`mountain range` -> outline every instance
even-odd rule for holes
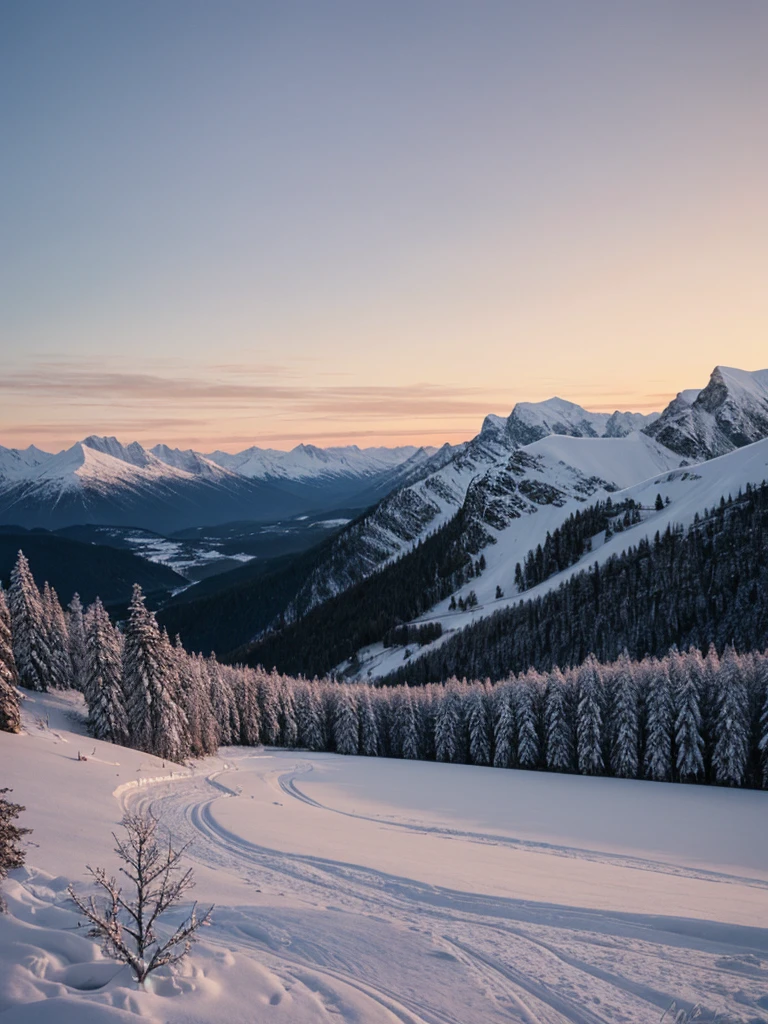
[[[337,507],[360,495],[357,507],[363,507],[390,491],[430,459],[434,450],[409,446],[391,449],[321,448],[302,444],[289,453],[251,448],[234,456],[220,451],[207,455],[190,450],[173,449],[161,444],[149,450],[136,442],[126,445],[114,438],[93,435],[54,455],[32,447],[23,450],[0,448],[0,523],[54,529],[73,525],[90,524],[138,527],[167,533],[202,525],[216,525],[237,520],[267,521],[319,509]]]
[[[640,532],[693,521],[696,513],[745,486],[768,478],[768,370],[749,371],[717,366],[704,388],[682,390],[661,413],[595,413],[561,399],[517,404],[509,416],[487,415],[477,436],[461,444],[430,448],[319,448],[302,444],[289,453],[251,447],[240,453],[180,451],[160,444],[151,449],[93,436],[54,456],[32,447],[23,451],[0,449],[0,521],[29,527],[88,523],[139,526],[166,531],[236,520],[273,520],[341,506],[361,512],[315,548],[271,561],[261,560],[192,587],[168,602],[160,618],[191,647],[219,652],[293,671],[385,675],[407,656],[403,645],[384,645],[393,629],[434,624],[444,638],[431,636],[432,647],[479,619],[523,600],[517,566],[551,548],[551,541],[571,518],[603,507],[609,498],[639,518],[625,531],[620,521],[610,543],[601,536],[612,517],[603,511],[588,519],[601,525],[575,563],[544,571],[542,587],[553,587],[584,567],[586,558],[603,558],[636,541]],[[656,494],[670,505],[656,509]]]

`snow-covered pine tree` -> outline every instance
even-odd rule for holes
[[[112,624],[100,600],[97,598],[84,617],[85,637],[85,659],[83,669],[83,690],[88,708],[89,726],[94,737],[124,746],[129,740],[122,682],[122,639]]]
[[[748,748],[747,693],[739,658],[731,645],[724,650],[717,681],[717,707],[715,727],[716,740],[713,752],[712,766],[716,781],[720,784],[735,786],[742,785],[747,764]]]
[[[760,736],[758,744],[762,759],[762,783],[764,788],[768,789],[768,686],[766,686],[765,694],[760,723]],[[763,655],[763,659],[768,663],[768,651]]]
[[[75,592],[68,607],[66,617],[71,667],[71,686],[83,692],[85,669],[85,635],[84,614],[82,604],[79,595]]]
[[[371,688],[364,684],[360,689],[358,696],[358,708],[360,731],[360,753],[366,756],[379,756],[379,742],[378,723],[371,696]]]
[[[399,740],[400,754],[402,758],[415,760],[419,758],[419,745],[415,712],[410,689],[406,683],[399,689],[399,700],[396,707],[395,716]]]
[[[515,690],[516,704],[518,764],[521,768],[532,769],[538,767],[540,755],[539,713],[543,689],[543,682],[538,672],[531,670],[519,679]]]
[[[242,668],[234,671],[233,682],[233,691],[235,704],[238,711],[240,736],[238,743],[245,746],[258,746],[261,741],[261,717],[259,695],[259,675],[254,671]]]
[[[359,729],[357,705],[353,688],[346,684],[337,684],[333,689],[335,711],[333,722],[333,738],[336,752],[343,755],[357,755],[359,750]]]
[[[10,615],[4,591],[0,583],[0,731],[16,733],[20,731],[21,725],[20,702],[16,687],[18,679],[13,652]]]
[[[515,766],[517,762],[517,726],[513,693],[514,681],[502,683],[496,686],[494,696],[494,767],[505,768],[510,768]]]
[[[175,673],[179,683],[177,699],[186,717],[190,751],[194,756],[203,756],[215,753],[219,744],[219,728],[211,705],[209,680],[204,661],[201,655],[191,656],[186,653],[178,637],[174,649]]]
[[[672,776],[673,754],[672,747],[674,723],[674,715],[669,675],[666,662],[651,658],[647,668],[647,680],[645,692],[645,756],[644,763],[646,776],[656,781],[669,781]]]
[[[568,683],[559,668],[555,668],[547,677],[544,699],[544,716],[546,747],[546,761],[548,769],[565,773],[573,769],[574,736],[573,720]]]
[[[435,718],[435,741],[436,757],[438,761],[449,762],[460,762],[460,755],[461,739],[459,735],[463,728],[459,681],[452,677],[445,686],[443,693],[437,704]]]
[[[280,744],[286,748],[295,748],[298,744],[298,728],[296,720],[296,711],[291,683],[286,677],[282,677],[279,682],[278,697],[280,712]]]
[[[233,693],[229,675],[233,670],[220,667],[212,653],[205,663],[205,669],[207,676],[211,708],[218,727],[219,745],[227,746],[240,742],[240,718]]]
[[[467,699],[467,719],[469,734],[469,753],[472,764],[484,766],[491,763],[491,722],[488,710],[485,687],[480,684],[475,684],[471,689]]]
[[[704,742],[701,733],[701,722],[699,684],[699,675],[691,658],[673,649],[669,657],[673,697],[676,715],[675,726],[676,761],[677,777],[682,782],[694,782],[703,778],[704,770],[703,750]]]
[[[56,689],[69,689],[72,685],[72,667],[67,626],[64,613],[55,590],[45,581],[42,597],[42,604],[47,644],[49,655],[48,669],[49,687]]]
[[[256,671],[257,679],[257,689],[261,722],[261,742],[266,745],[275,746],[280,743],[280,710],[278,693],[279,679],[275,673],[268,674],[259,667]]]
[[[315,688],[312,684],[305,680],[300,680],[295,698],[296,721],[298,733],[298,745],[313,751],[319,751],[324,749],[324,738],[320,722],[322,711],[320,700]]]
[[[135,584],[129,608],[129,617],[126,625],[123,661],[123,685],[131,746],[171,761],[181,761],[190,751],[185,715],[177,702],[178,681],[175,677],[174,653],[167,636],[160,631],[154,616],[145,606],[141,587]]]
[[[720,660],[714,644],[710,643],[706,657],[702,661],[702,676],[700,684],[700,708],[702,715],[702,734],[704,741],[704,760],[706,777],[709,782],[713,780],[712,758],[716,741],[715,724],[717,716],[718,694],[718,681]]]
[[[614,665],[612,685],[611,746],[611,768],[614,775],[621,778],[637,778],[639,766],[639,751],[640,731],[638,691],[633,666],[625,650]]]
[[[29,689],[41,691],[48,689],[47,671],[49,660],[41,597],[34,580],[26,557],[19,551],[16,563],[11,573],[8,600],[12,627],[13,651],[20,684]]]
[[[578,698],[576,724],[578,767],[582,774],[593,775],[602,774],[604,767],[602,748],[603,716],[603,698],[600,674],[600,667],[594,655],[590,653],[578,673]]]

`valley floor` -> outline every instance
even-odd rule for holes
[[[271,750],[232,748],[187,770],[83,736],[77,696],[33,694],[25,704],[25,735],[0,735],[0,780],[27,809],[22,822],[34,828],[27,863],[5,886],[10,912],[0,919],[0,1024],[148,1020],[175,1022],[480,1024],[519,1020],[528,1024],[653,1024],[671,1008],[702,1006],[701,1020],[768,1021],[768,794],[763,793]],[[126,809],[151,808],[180,840],[190,840],[200,904],[217,903],[213,921],[182,970],[156,979],[148,992],[136,992],[126,970],[104,959],[75,918],[65,893],[69,879],[85,888],[84,862],[116,869],[110,833]]]

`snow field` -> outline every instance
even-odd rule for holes
[[[27,864],[7,885],[10,914],[0,919],[0,1022],[100,1022],[137,1020],[239,1024],[333,1022],[441,1024],[657,1022],[672,1002],[744,1022],[768,1021],[768,798],[765,793],[544,774],[278,750],[230,748],[187,769],[82,736],[77,694],[34,695],[25,702],[25,734],[0,736],[0,778],[27,807],[22,822],[34,828]],[[70,879],[85,890],[84,863],[116,868],[110,833],[126,808],[152,808],[180,840],[191,840],[199,901],[217,903],[214,921],[179,974],[159,976],[149,992],[136,992],[124,970],[104,958],[78,925],[65,892]]]

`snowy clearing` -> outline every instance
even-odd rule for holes
[[[768,793],[739,791],[278,750],[230,748],[188,770],[83,736],[77,694],[29,695],[22,736],[0,734],[0,779],[27,808],[22,823],[33,828],[26,866],[6,886],[10,913],[0,919],[0,1022],[105,1022],[144,1019],[167,1022],[349,1022],[438,1024],[657,1022],[672,1003],[743,1022],[768,1021]],[[181,840],[192,839],[199,901],[216,903],[215,920],[178,974],[158,977],[149,992],[136,992],[125,969],[104,959],[75,918],[65,892],[70,879],[85,890],[84,863],[116,867],[110,834],[126,808],[152,808]]]

